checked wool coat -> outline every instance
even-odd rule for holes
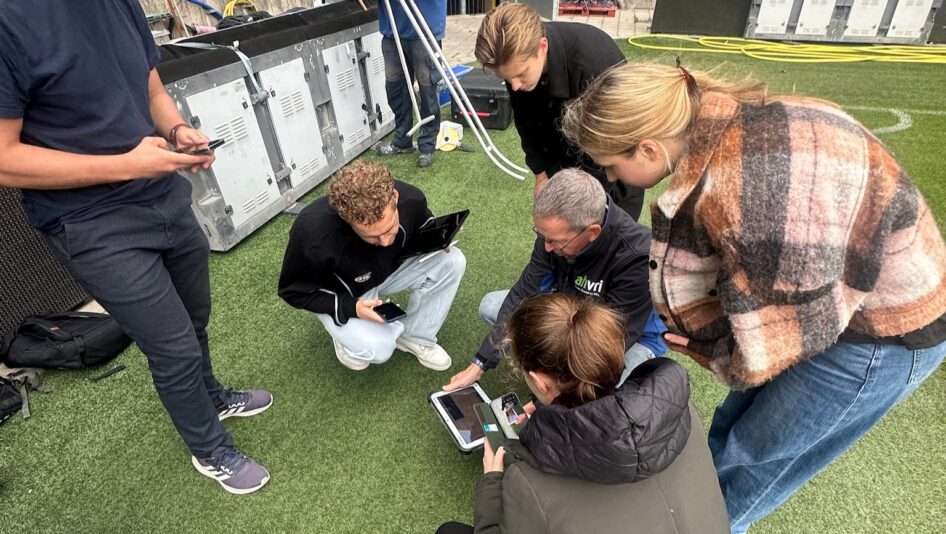
[[[740,103],[724,93],[707,93],[686,138],[686,149],[665,192],[652,207],[653,235],[650,285],[655,308],[670,330],[692,339],[686,352],[735,390],[760,385],[798,361],[820,353],[837,341],[844,330],[876,337],[897,336],[923,328],[946,314],[946,247],[927,204],[889,150],[863,126],[837,108],[813,99],[785,98],[762,104]]]

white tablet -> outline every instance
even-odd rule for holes
[[[461,452],[469,453],[483,445],[484,432],[473,407],[480,403],[489,403],[490,399],[477,382],[473,385],[450,392],[436,391],[429,396],[428,400],[453,438]]]

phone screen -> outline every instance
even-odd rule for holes
[[[523,409],[516,394],[517,393],[508,393],[502,396],[501,404],[504,415],[508,424],[512,425],[516,423],[520,415],[524,413]]]
[[[405,317],[407,313],[393,302],[387,302],[373,308],[374,311],[386,321],[389,322]]]

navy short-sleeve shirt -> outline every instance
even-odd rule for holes
[[[137,146],[144,137],[156,134],[149,108],[148,78],[160,56],[138,0],[6,0],[0,13],[0,118],[23,120],[21,139],[23,143],[79,154],[106,155],[125,153]],[[23,206],[33,226],[47,233],[56,233],[66,223],[87,220],[123,205],[153,201],[167,194],[180,177],[164,177],[61,190],[23,190]]]

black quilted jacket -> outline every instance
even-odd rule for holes
[[[690,395],[689,377],[685,369],[670,358],[655,358],[639,366],[615,393],[575,408],[553,405],[539,407],[520,434],[520,442],[528,451],[511,444],[510,448],[531,465],[543,471],[563,474],[602,484],[617,484],[634,482],[648,478],[669,466],[687,443],[691,425],[688,403]]]

